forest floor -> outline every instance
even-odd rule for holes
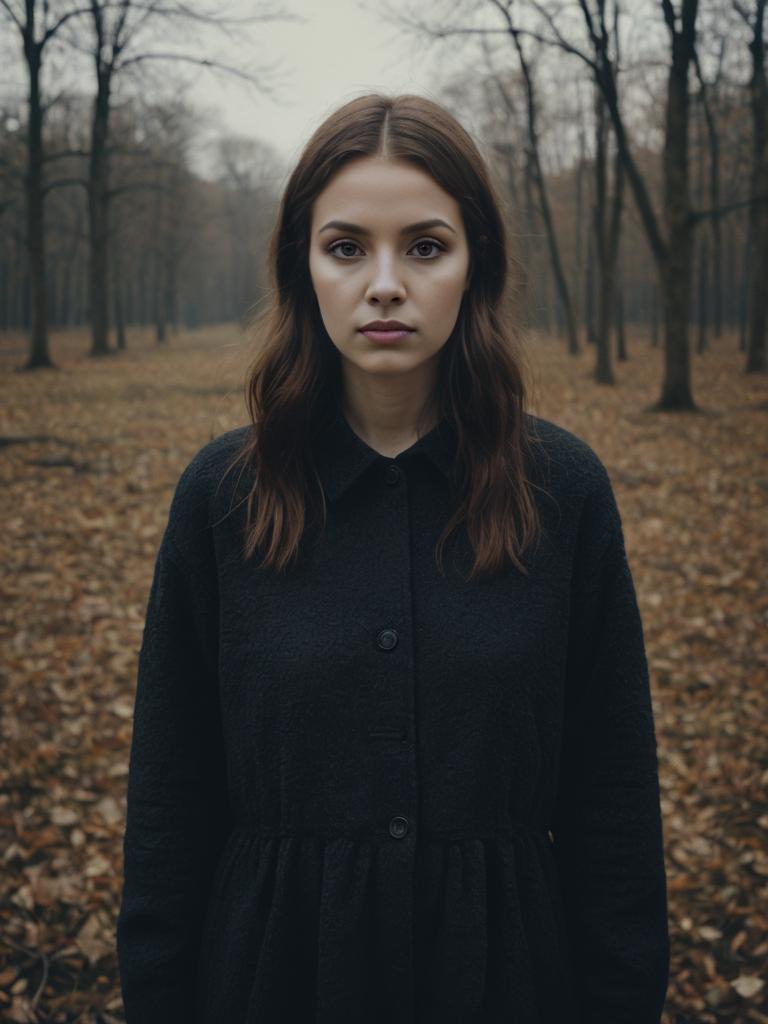
[[[148,333],[130,332],[128,349],[116,356],[90,360],[85,333],[54,333],[51,352],[60,369],[16,374],[26,355],[23,337],[0,335],[0,487],[3,528],[0,628],[3,694],[0,773],[0,1019],[12,1022],[110,1022],[123,1020],[114,935],[121,885],[125,792],[138,652],[153,565],[174,485],[187,462],[208,439],[247,421],[243,382],[251,353],[245,337],[233,325],[173,335],[159,348]],[[672,957],[665,1024],[768,1022],[768,376],[744,375],[744,357],[730,336],[692,359],[696,413],[648,412],[660,391],[664,353],[630,332],[628,361],[616,364],[616,387],[595,384],[592,349],[569,357],[560,338],[534,338],[529,345],[533,387],[529,409],[583,437],[604,461],[615,487],[644,625],[657,733],[667,864]]]

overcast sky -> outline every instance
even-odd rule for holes
[[[385,21],[376,11],[375,0],[366,0],[366,10],[355,0],[284,0],[286,7],[302,18],[302,22],[264,24],[250,29],[250,35],[259,45],[253,61],[280,62],[275,92],[279,102],[252,91],[236,80],[223,81],[201,74],[190,98],[213,113],[216,130],[258,137],[270,143],[291,166],[313,130],[333,109],[355,96],[367,91],[416,92],[438,100],[437,91],[455,47],[445,43],[428,46],[414,34]],[[254,10],[254,0],[241,0],[239,10]]]

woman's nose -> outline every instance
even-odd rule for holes
[[[386,256],[378,259],[372,264],[373,268],[370,281],[367,288],[366,299],[377,299],[382,302],[386,302],[398,297],[405,297],[405,287],[402,274],[394,258]]]

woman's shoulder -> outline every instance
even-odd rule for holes
[[[611,478],[602,459],[588,442],[565,427],[535,416],[529,416],[531,431],[536,439],[534,443],[537,465],[544,467],[541,475],[548,493],[554,497],[561,516],[569,521],[578,546],[586,558],[598,561],[611,546],[623,551],[623,531],[622,520]]]
[[[215,477],[220,470],[224,470],[232,458],[242,447],[251,428],[251,424],[245,424],[213,437],[195,451],[184,467],[180,477],[189,487],[205,486],[210,479]]]
[[[527,412],[525,416],[531,443],[530,449],[536,468],[548,486],[582,499],[611,490],[610,478],[605,464],[591,445],[583,438],[561,425]]]
[[[245,475],[232,463],[245,444],[251,425],[245,424],[218,435],[199,447],[184,465],[176,483],[170,504],[166,532],[178,550],[183,551],[201,539],[232,504],[238,479]]]

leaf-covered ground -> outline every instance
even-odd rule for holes
[[[2,705],[0,736],[0,1019],[15,1022],[106,1022],[123,1020],[113,931],[120,897],[126,778],[137,658],[151,573],[173,488],[184,465],[208,439],[247,421],[242,385],[250,354],[247,341],[229,326],[174,336],[165,348],[134,332],[127,353],[92,361],[85,334],[53,335],[52,355],[61,369],[15,374],[25,355],[21,336],[0,339],[0,491],[2,499],[0,610]],[[532,342],[532,411],[567,427],[588,441],[607,465],[619,503],[645,629],[659,748],[673,952],[665,1024],[768,1022],[768,592],[768,378],[743,375],[743,356],[729,337],[693,359],[693,386],[700,413],[652,413],[644,410],[658,397],[663,352],[630,335],[630,360],[616,365],[617,387],[598,386],[592,378],[593,352],[570,358],[559,339]]]

